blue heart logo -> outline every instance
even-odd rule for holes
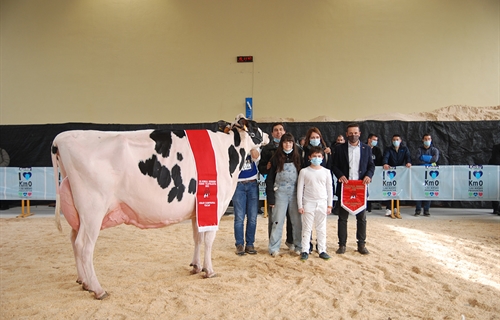
[[[392,179],[390,180],[394,179],[395,175],[396,177],[396,172],[394,171],[387,171],[387,172],[389,179]]]
[[[478,193],[474,193],[474,197],[477,197],[478,195]]]
[[[480,179],[482,177],[483,173],[482,171],[474,171],[473,174],[476,179]]]
[[[430,171],[429,173],[431,177],[431,178],[436,179],[438,177],[439,173],[438,171]]]
[[[430,195],[431,197],[434,196],[434,192],[430,192]]]
[[[387,196],[391,196],[391,192],[387,192]]]
[[[28,180],[32,177],[32,173],[30,172],[25,172],[24,171],[23,176],[26,180]]]

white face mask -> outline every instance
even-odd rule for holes
[[[396,148],[400,146],[400,142],[401,141],[397,140],[392,142],[394,147],[396,147]]]
[[[320,140],[319,138],[317,139],[310,139],[310,144],[313,146],[319,146],[320,144]]]
[[[377,146],[378,142],[379,141],[373,140],[371,142],[371,146],[373,147]]]

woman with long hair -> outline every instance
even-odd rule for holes
[[[331,164],[331,149],[329,148],[324,140],[320,131],[317,127],[312,127],[308,129],[305,138],[305,142],[303,148],[302,156],[303,160],[303,167],[308,167],[310,164],[309,156],[311,147],[321,147],[325,154],[323,161],[321,165],[326,168],[330,170]]]
[[[289,216],[292,224],[294,249],[297,254],[301,254],[301,239],[302,225],[297,202],[297,182],[298,174],[302,166],[301,156],[298,151],[293,135],[289,133],[285,133],[281,138],[279,145],[271,161],[271,167],[268,175],[266,179],[266,191],[268,204],[272,209],[272,223],[271,234],[269,242],[269,253],[275,257],[279,255],[279,251],[281,244],[284,221],[288,210]]]

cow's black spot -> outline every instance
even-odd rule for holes
[[[183,157],[181,153],[177,152],[177,157],[178,161],[182,161],[183,159]]]
[[[170,151],[172,143],[172,131],[166,130],[155,130],[150,134],[150,138],[156,142],[155,147],[156,152],[166,158],[170,155]]]
[[[156,179],[160,187],[164,189],[168,187],[171,181],[170,171],[158,161],[156,155],[151,155],[153,156],[145,161],[140,161],[138,165],[140,170],[142,174],[150,176]]]
[[[197,184],[196,180],[192,178],[190,181],[188,189],[188,193],[193,194],[195,194],[197,189]]]
[[[53,145],[51,149],[53,150],[51,150],[52,154],[57,154],[58,150],[58,147]]]
[[[172,169],[172,181],[173,179],[174,187],[170,191],[168,195],[168,203],[172,202],[176,197],[178,201],[181,201],[185,190],[185,187],[182,182],[181,170],[179,166],[175,165]]]
[[[240,153],[241,159],[239,167],[240,172],[246,160],[246,154],[244,149],[242,149],[244,148],[240,149]]]
[[[239,163],[239,156],[237,151],[233,145],[231,145],[228,150],[229,158],[229,172],[231,176],[231,177]]]
[[[184,138],[186,134],[184,130],[173,130],[172,132],[179,138]]]
[[[234,134],[234,143],[235,147],[236,147],[240,146],[241,142],[241,137],[237,129],[235,128],[232,129],[232,130]]]

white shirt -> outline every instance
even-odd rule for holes
[[[349,143],[348,144],[349,169],[349,180],[359,180],[359,174],[360,152],[360,148],[361,144],[358,140],[358,145],[354,146]]]
[[[297,196],[298,208],[303,208],[304,203],[311,202],[326,201],[329,206],[332,204],[333,196],[333,189],[331,172],[327,169],[323,167],[319,169],[314,169],[309,166],[302,169],[299,173],[297,184]]]

